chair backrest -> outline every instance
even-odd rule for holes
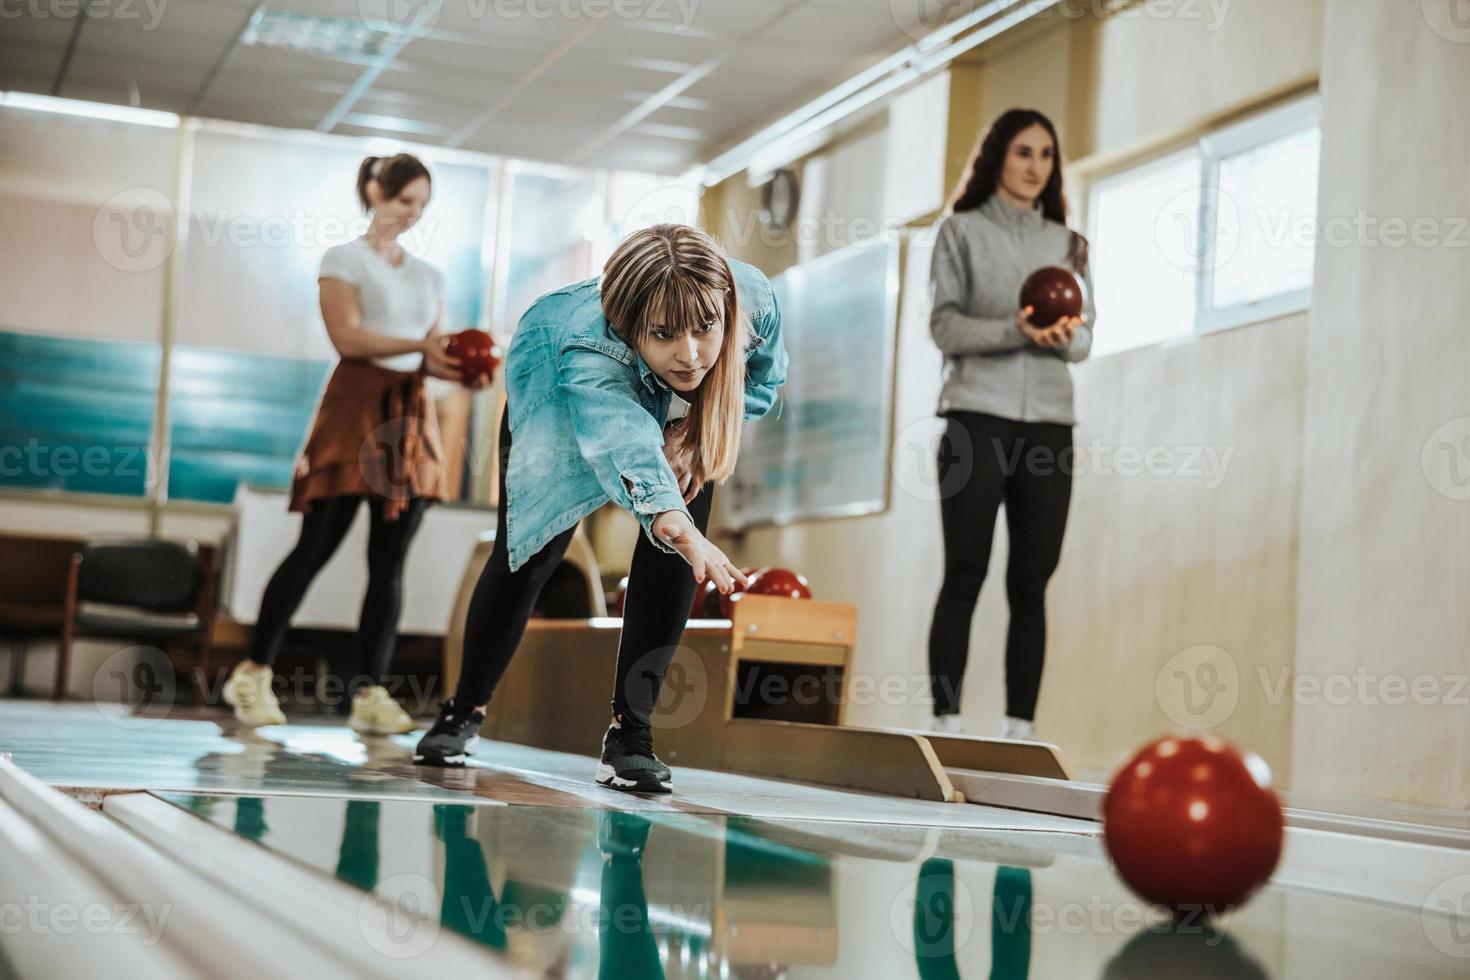
[[[82,600],[130,606],[161,612],[186,611],[195,605],[203,578],[203,571],[199,545],[192,540],[176,541],[108,536],[88,539],[78,549],[82,559],[78,583],[78,598]]]

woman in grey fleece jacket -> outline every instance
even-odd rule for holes
[[[1050,120],[1035,110],[1011,109],[997,118],[978,144],[966,176],[938,230],[933,254],[931,334],[945,356],[938,413],[948,420],[938,455],[945,556],[944,578],[931,623],[929,654],[935,693],[935,730],[959,731],[958,712],[973,613],[987,569],[998,508],[1004,502],[1010,543],[1006,583],[1011,614],[1006,645],[1006,737],[1031,738],[1045,648],[1045,589],[1059,559],[1071,491],[1073,396],[1069,365],[1089,355],[1093,317],[1085,238],[1067,228],[1057,134]],[[1083,315],[1037,326],[1029,321],[1030,308],[1018,309],[1020,286],[1031,272],[1048,265],[1068,266],[1089,286]]]

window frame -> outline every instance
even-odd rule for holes
[[[1320,95],[1315,92],[1253,114],[1249,117],[1116,170],[1092,178],[1087,189],[1087,232],[1090,240],[1098,241],[1099,195],[1116,183],[1138,180],[1189,155],[1198,156],[1200,189],[1196,229],[1206,228],[1219,207],[1221,163],[1225,159],[1320,125]],[[1175,336],[1109,352],[1113,354],[1204,336],[1236,327],[1268,321],[1308,310],[1311,304],[1312,286],[1224,307],[1214,305],[1215,269],[1219,245],[1219,235],[1213,231],[1203,245],[1194,274],[1195,308],[1190,329]]]
[[[1320,125],[1320,98],[1316,93],[1263,112],[1202,138],[1198,143],[1201,156],[1201,203],[1200,228],[1206,219],[1208,209],[1218,209],[1221,164],[1223,160]],[[1261,322],[1308,310],[1311,303],[1312,285],[1247,302],[1217,308],[1213,302],[1218,236],[1212,234],[1206,243],[1197,280],[1195,335],[1205,335],[1238,326]]]

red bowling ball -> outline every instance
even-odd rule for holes
[[[461,362],[462,379],[465,384],[472,384],[480,379],[491,380],[501,361],[500,351],[489,334],[477,329],[466,329],[450,336],[446,349],[447,353]]]
[[[777,567],[769,567],[758,570],[746,591],[752,594],[766,595],[797,599],[810,599],[812,594],[806,578],[791,570]]]
[[[733,618],[733,603],[737,596],[748,590],[748,585],[742,586],[736,579],[732,592],[727,595],[720,594],[716,589],[713,595],[714,606],[709,608],[715,608],[714,617],[728,619]],[[761,570],[750,568],[742,568],[742,572],[747,578],[748,583],[752,583]]]
[[[1038,329],[1048,328],[1064,317],[1076,317],[1081,315],[1084,304],[1084,287],[1079,279],[1068,269],[1057,266],[1048,266],[1035,271],[1025,281],[1020,292],[1020,308],[1033,307],[1029,322]]]
[[[703,586],[697,586],[689,616],[690,619],[705,618],[722,618],[720,602],[722,597],[715,582],[711,579],[707,579]]]
[[[1220,737],[1167,737],[1146,745],[1114,776],[1103,805],[1104,842],[1118,872],[1132,890],[1147,901],[1181,912],[1223,912],[1242,902],[1268,880],[1279,859],[1284,835],[1281,805],[1271,788],[1269,770],[1258,756],[1241,753]]]

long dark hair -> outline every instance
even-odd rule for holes
[[[367,193],[368,180],[376,180],[386,201],[394,198],[410,183],[421,176],[433,182],[427,167],[414,155],[400,153],[389,157],[367,156],[360,165],[355,189],[365,213],[371,210],[371,203]]]
[[[1012,108],[1002,113],[976,141],[966,172],[959,183],[945,212],[956,213],[979,208],[995,194],[1010,145],[1018,134],[1034,125],[1039,125],[1049,134],[1053,145],[1053,168],[1049,179],[1038,198],[1044,217],[1065,226],[1067,219],[1067,205],[1063,187],[1060,143],[1055,126],[1046,115],[1036,109]],[[1068,260],[1080,274],[1087,262],[1087,240],[1074,230]]]

